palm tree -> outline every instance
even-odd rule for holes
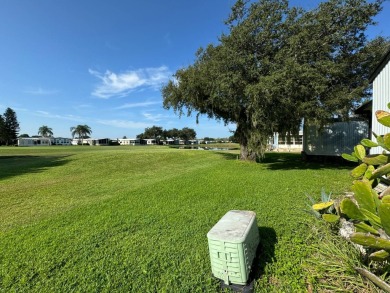
[[[74,127],[71,127],[70,129],[73,139],[76,134],[78,135],[79,142],[81,137],[82,140],[82,144],[83,146],[83,141],[84,137],[91,134],[92,132],[91,128],[87,125],[78,125]]]
[[[45,125],[44,125],[40,127],[38,131],[38,135],[42,135],[40,136],[47,138],[45,137],[49,137],[53,136],[53,133],[52,128],[49,127]],[[51,139],[49,139],[49,145],[51,145]]]
[[[41,135],[43,137],[49,137],[53,135],[53,133],[52,128],[49,127],[45,125],[44,125],[40,127],[38,131],[38,135]]]

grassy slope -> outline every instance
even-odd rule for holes
[[[256,211],[260,228],[262,251],[255,268],[261,276],[257,281],[257,292],[293,292],[306,291],[307,274],[301,265],[309,252],[307,245],[307,222],[312,221],[311,216],[302,212],[307,201],[304,193],[319,194],[321,187],[336,193],[346,191],[350,182],[346,169],[299,162],[299,155],[281,154],[268,154],[265,162],[258,164],[237,161],[234,153],[188,150],[178,150],[161,147],[45,147],[39,148],[0,148],[0,291],[65,291],[212,292],[217,290],[218,284],[211,276],[206,233],[230,209],[247,209]]]

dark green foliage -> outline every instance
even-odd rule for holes
[[[226,23],[230,32],[221,36],[218,44],[199,49],[194,63],[186,68],[179,69],[175,74],[175,81],[171,81],[162,88],[165,109],[172,108],[181,116],[185,110],[189,116],[193,112],[230,123],[236,123],[235,136],[241,145],[241,159],[255,159],[256,155],[263,155],[269,137],[274,132],[289,136],[298,133],[302,118],[320,123],[335,115],[346,117],[355,104],[367,95],[367,79],[373,68],[381,57],[387,42],[382,37],[369,42],[364,34],[367,26],[373,23],[372,19],[381,9],[382,0],[378,0],[371,3],[363,0],[346,1],[332,0],[322,3],[314,10],[308,11],[288,6],[288,1],[280,0],[265,0],[257,2],[237,1]]]
[[[85,138],[92,133],[92,132],[91,128],[87,125],[78,125],[74,127],[69,128],[71,129],[70,130],[73,138],[77,133],[79,141],[78,144],[84,145],[83,139]]]
[[[0,114],[0,144],[11,145],[16,144],[16,140],[18,135],[19,129],[19,123],[18,123],[16,114],[11,108],[7,108],[2,117]]]
[[[1,114],[0,117],[0,145],[3,145],[5,141],[5,123],[4,118]]]
[[[196,133],[194,129],[186,127],[180,130],[176,128],[171,129],[167,130],[163,130],[163,128],[158,126],[152,126],[144,129],[146,130],[142,133],[137,135],[138,140],[139,139],[151,139],[151,138],[155,139],[157,143],[162,139],[168,138],[177,139],[189,140],[197,138],[196,137]]]
[[[44,137],[49,137],[53,135],[53,133],[52,128],[49,127],[45,125],[44,125],[40,127],[38,131],[38,134]]]
[[[164,129],[164,134],[165,138],[173,138],[171,139],[179,138],[180,136],[180,130],[176,128],[171,128],[173,129],[165,130]]]
[[[180,132],[179,137],[184,140],[189,140],[194,139],[196,138],[196,134],[195,130],[187,127],[184,127]]]
[[[137,135],[137,138],[142,139],[150,139],[152,138],[158,140],[163,137],[163,128],[158,126],[153,126],[151,127],[145,128],[145,129],[144,133]]]

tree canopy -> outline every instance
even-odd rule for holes
[[[74,127],[71,127],[70,129],[73,139],[77,133],[78,136],[79,142],[81,138],[82,140],[82,145],[83,143],[83,139],[85,138],[92,133],[92,132],[91,128],[87,125],[78,125]]]
[[[184,140],[188,140],[195,139],[196,137],[196,133],[194,129],[186,127],[185,127],[179,131],[178,137]]]
[[[53,136],[53,133],[52,128],[49,127],[45,125],[41,126],[38,130],[38,134],[44,137],[48,137]]]
[[[248,1],[238,0],[232,8],[231,13],[226,22],[230,33],[220,35],[219,44],[212,44],[198,50],[193,64],[176,72],[173,79],[162,88],[163,104],[166,109],[172,108],[178,115],[197,113],[197,121],[200,114],[237,125],[234,135],[241,145],[241,159],[252,160],[264,153],[269,137],[275,132],[289,136],[298,134],[302,119],[310,120],[322,123],[335,115],[346,118],[359,101],[367,97],[368,76],[384,52],[388,42],[381,37],[370,41],[365,34],[367,26],[373,24],[373,17],[381,10],[382,0],[368,2],[364,0],[332,0],[320,3],[316,9],[308,11],[295,7],[290,7],[287,0],[262,0],[252,3]]]
[[[19,125],[15,111],[10,108],[7,108],[4,113],[2,117],[2,115],[0,115],[0,144],[4,144],[9,145],[14,144],[16,140],[18,135],[19,129]]]
[[[145,139],[152,138],[159,142],[159,140],[163,139],[164,138],[181,139],[186,140],[195,139],[196,137],[196,133],[194,129],[186,127],[180,130],[176,128],[171,128],[173,129],[166,130],[159,126],[152,126],[144,129],[146,130],[142,133],[137,135],[138,140],[139,139]]]

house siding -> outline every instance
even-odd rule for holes
[[[383,110],[387,111],[388,109],[387,105],[390,101],[390,65],[388,61],[387,63],[383,68],[378,74],[373,81],[373,104],[372,127],[372,132],[378,134],[376,135],[381,135],[385,134],[389,132],[389,128],[384,126],[377,122],[375,114],[376,110]],[[374,154],[376,153],[380,153],[384,150],[381,147],[371,148],[370,153]],[[371,139],[374,141],[377,141],[372,133]]]
[[[367,138],[369,129],[368,123],[364,121],[351,121],[347,122],[335,122],[324,126],[320,131],[316,125],[305,125],[304,130],[304,143],[303,150],[306,155],[325,156],[340,156],[344,153],[350,154],[353,150],[355,145],[359,143],[363,138]]]

